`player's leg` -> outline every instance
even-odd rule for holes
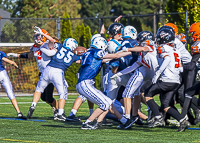
[[[165,112],[175,118],[176,120],[180,122],[180,126],[178,130],[180,132],[184,131],[184,130],[190,126],[190,124],[185,117],[183,119],[181,116],[179,112],[175,109],[169,106],[174,94],[174,91],[172,91],[176,89],[175,85],[176,87],[176,84],[178,88],[178,84],[176,83],[168,83],[168,86],[166,86],[166,90],[169,90],[169,92],[166,92],[166,93],[161,96],[163,96],[162,99],[161,103],[163,107]]]
[[[143,76],[141,72],[137,70],[136,70],[129,80],[124,91],[122,96],[124,100],[125,113],[125,117],[128,118],[130,118],[131,110],[131,108],[132,104],[131,104],[134,92],[140,87],[143,81]],[[137,108],[136,106],[138,105],[135,105],[135,108]],[[137,103],[140,104],[140,103],[141,102]]]
[[[80,119],[75,116],[82,103],[86,101],[87,100],[84,96],[80,95],[79,95],[74,102],[73,106],[71,110],[70,115],[65,119],[68,121],[72,121],[77,122],[78,120],[78,122],[82,120]]]
[[[56,99],[52,97],[54,96],[53,95],[54,87],[52,83],[48,84],[48,85],[44,90],[44,91],[41,95],[41,99],[51,106],[54,114],[54,118],[57,116],[58,112],[58,103]]]
[[[67,82],[64,77],[64,72],[62,70],[53,68],[52,71],[53,71],[51,75],[50,79],[54,86],[56,88],[59,95],[58,111],[58,115],[55,119],[54,117],[55,120],[65,121],[67,117],[66,116],[64,111],[65,101],[67,100],[68,96],[68,86]]]
[[[45,88],[46,88],[49,83],[48,75],[50,74],[50,70],[46,69],[42,72],[44,73],[42,74],[40,79],[39,80],[35,91],[33,96],[32,103],[29,109],[27,116],[27,118],[31,118],[37,104],[40,99],[41,95],[41,93],[43,93]]]
[[[86,80],[77,84],[76,88],[79,93],[80,94],[86,97],[87,99],[96,104],[99,106],[86,121],[82,125],[82,129],[95,129],[92,126],[92,122],[103,113],[106,112],[109,108],[112,102],[113,101],[106,96],[100,91],[95,88],[93,84],[94,84],[94,82],[90,80]]]
[[[87,100],[89,108],[90,115],[93,113],[94,103],[93,103],[88,100]]]
[[[0,78],[2,85],[5,89],[8,96],[11,101],[11,102],[15,109],[17,113],[19,118],[26,119],[25,115],[24,117],[23,115],[20,111],[19,107],[18,106],[17,101],[15,97],[15,95],[13,91],[12,85],[10,81],[9,77],[6,71],[7,70],[4,70],[0,72]]]
[[[145,97],[147,104],[148,105],[150,109],[153,113],[155,117],[155,118],[154,122],[153,122],[148,125],[149,127],[164,126],[165,124],[164,120],[159,111],[159,110],[158,106],[159,107],[155,101],[154,102],[153,96],[157,94],[162,93],[162,89],[158,86],[163,82],[159,81],[157,83],[153,84],[147,89],[145,91]]]

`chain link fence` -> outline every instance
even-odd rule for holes
[[[0,18],[0,44],[7,43],[34,43],[33,36],[33,27],[36,26],[43,28],[48,31],[51,36],[55,36],[61,39],[61,31],[62,25],[64,20],[70,20],[72,33],[74,34],[77,26],[84,24],[85,26],[89,26],[92,34],[96,31],[99,32],[101,28],[102,24],[105,24],[105,29],[108,29],[108,27],[117,17],[100,17],[75,18]],[[9,58],[15,61],[23,69],[20,71],[7,64],[5,66],[8,73],[11,81],[13,85],[14,92],[26,92],[33,93],[35,89],[36,85],[38,81],[38,73],[37,64],[34,58],[29,59]],[[137,29],[138,33],[145,30],[151,31],[156,36],[157,29],[161,26],[165,24],[166,22],[170,22],[174,23],[176,20],[176,18],[173,20],[168,17],[172,15],[178,18],[177,19],[181,16],[185,16],[185,34],[187,38],[188,27],[187,26],[187,11],[182,13],[160,13],[140,15],[129,15],[123,16],[119,23],[126,25],[132,25]],[[1,46],[0,48],[4,53],[13,52],[21,53],[29,51],[29,47],[15,47]],[[1,85],[0,91],[4,92],[5,91]],[[70,90],[75,91],[75,87],[71,87]],[[71,76],[75,78],[74,74]],[[101,85],[102,89],[102,83],[97,85]],[[102,80],[102,73],[101,78]]]

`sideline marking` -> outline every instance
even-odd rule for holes
[[[19,104],[31,104],[33,102],[16,102]],[[0,103],[0,105],[8,104],[6,105],[11,104],[13,103],[9,102],[3,102],[5,103]],[[75,103],[73,102],[68,101],[68,102],[66,100],[65,104],[66,103]],[[43,103],[41,104],[46,104],[46,102],[38,102],[39,104]]]
[[[195,130],[200,130],[200,128],[188,128],[186,129]]]
[[[46,122],[46,120],[42,120],[32,119],[28,119],[26,120],[26,119],[12,118],[0,118],[0,119],[13,120],[17,120],[29,121],[33,121],[42,122]]]
[[[10,139],[2,138],[4,139],[0,139],[1,140],[7,141],[18,142],[27,142],[32,143],[30,142],[39,143],[52,143],[50,142],[44,142],[34,141],[20,140],[14,139]]]

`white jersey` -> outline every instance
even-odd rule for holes
[[[155,69],[157,69],[159,65],[158,66],[157,56],[156,58],[157,54],[156,47],[155,45],[153,46],[147,46],[149,49],[149,51],[145,52],[140,52],[140,56],[137,61],[138,62],[142,63],[144,67],[145,66],[148,67],[150,70],[155,71],[157,70]]]
[[[188,51],[185,47],[185,45],[177,38],[176,37],[174,41],[175,47],[181,54],[181,57],[180,58],[183,64],[191,62],[192,57]]]
[[[161,74],[160,79],[161,80],[164,82],[171,82],[180,83],[180,73],[179,64],[181,55],[179,51],[174,48],[167,45],[161,45],[163,46],[159,46],[158,49],[159,56],[158,57],[163,61],[165,56],[169,56],[171,60],[170,61],[170,62],[165,69]],[[162,62],[161,63],[162,65]]]
[[[42,60],[41,58],[41,66],[40,67],[42,71],[41,70],[41,73],[50,61],[51,61],[51,57],[55,54],[55,51],[51,51],[49,48],[48,43],[50,42],[45,42],[40,48]],[[54,48],[57,48],[58,47],[56,42],[54,45]]]
[[[40,60],[42,59],[41,54],[42,54],[40,50],[41,49],[34,45],[30,48],[30,52],[33,52],[34,53],[34,57],[36,58],[37,65],[40,73],[41,72],[43,71],[42,61]]]

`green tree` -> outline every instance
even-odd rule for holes
[[[111,4],[112,0],[108,1],[109,0],[103,0],[99,1],[93,0],[82,0],[81,3],[82,7],[80,11],[81,17],[95,17],[98,19],[86,19],[84,20],[84,24],[89,26],[91,28],[91,32],[94,33],[95,30],[98,30],[99,32],[99,23],[100,25],[99,17],[100,19],[102,15],[103,17],[107,16],[111,16],[110,12],[111,10]],[[103,23],[108,27],[110,23],[110,19],[104,19]]]
[[[188,13],[188,21],[187,25],[189,26],[194,23],[196,22],[200,22],[200,1],[198,0],[169,0],[165,9],[167,13],[172,12],[185,12],[187,9]],[[171,15],[169,16],[167,21],[165,22],[171,22],[175,24],[176,24],[179,29],[179,32],[185,32],[185,14],[181,14],[177,15]]]
[[[63,19],[61,25],[61,39],[62,43],[66,38],[70,37],[73,38],[72,30],[71,25],[71,21],[69,20]],[[65,13],[63,16],[63,18],[70,18],[68,14],[69,13]]]
[[[84,40],[83,45],[85,48],[89,48],[90,46],[91,40],[90,42],[91,38],[91,35],[92,37],[91,31],[89,26],[87,26],[85,27],[84,36]]]

